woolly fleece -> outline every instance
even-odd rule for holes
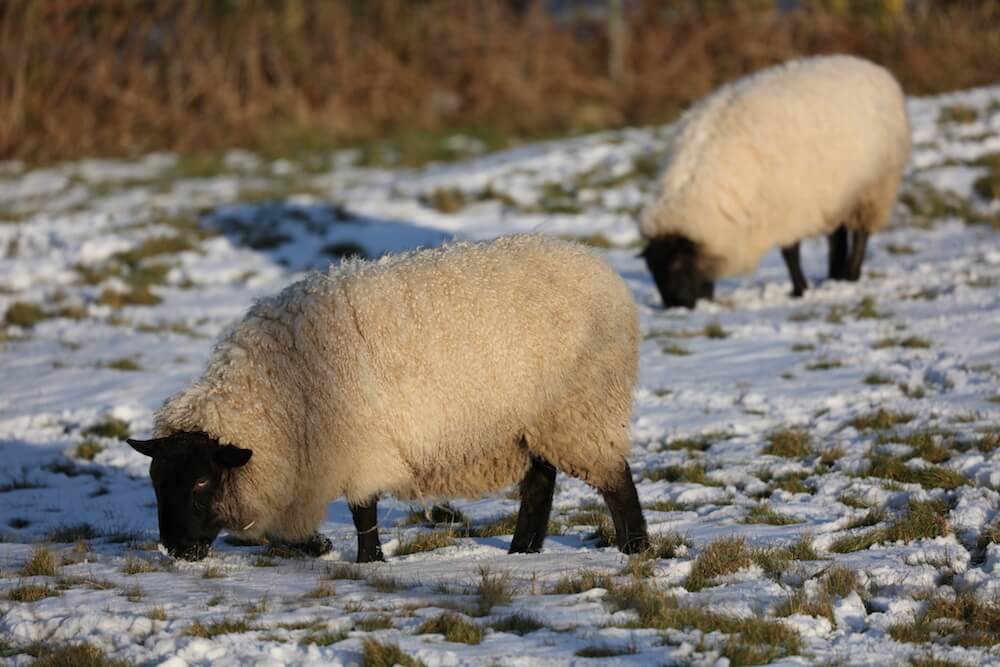
[[[295,540],[306,538],[322,520],[328,501],[343,496],[356,505],[382,492],[409,499],[483,495],[521,480],[533,453],[544,457],[559,469],[601,488],[616,480],[628,453],[632,389],[637,373],[639,335],[636,309],[627,286],[605,262],[578,244],[528,234],[481,243],[458,243],[369,262],[350,260],[324,274],[317,273],[260,302],[217,344],[204,376],[189,389],[168,399],[154,419],[157,437],[176,431],[204,431],[219,441],[254,450],[247,466],[227,472],[219,512],[230,530],[254,524],[245,534]]]
[[[873,232],[887,224],[910,149],[910,127],[900,86],[886,69],[850,55],[800,59],[757,72],[716,90],[686,113],[671,144],[658,198],[644,210],[639,229],[647,240],[675,232],[700,244],[700,257],[707,275],[714,279],[751,272],[767,249],[791,245],[809,236],[830,233],[841,224]]]

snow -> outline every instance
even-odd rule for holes
[[[635,214],[653,191],[651,164],[661,158],[670,127],[602,132],[419,169],[361,168],[350,150],[328,155],[323,170],[234,150],[222,157],[220,174],[181,178],[177,156],[156,153],[135,161],[90,159],[32,170],[17,162],[0,164],[0,313],[16,302],[39,304],[47,313],[77,312],[0,332],[0,655],[16,666],[32,661],[20,648],[84,640],[135,663],[171,665],[357,664],[365,637],[396,644],[428,665],[729,664],[719,653],[726,637],[685,627],[660,630],[635,627],[636,613],[617,609],[604,588],[564,596],[547,593],[560,578],[596,570],[626,584],[625,557],[588,539],[593,527],[574,525],[548,539],[541,555],[506,555],[510,537],[470,538],[431,552],[392,557],[400,542],[429,529],[404,525],[410,506],[385,498],[379,505],[387,563],[362,566],[361,574],[396,579],[391,591],[365,580],[326,580],[327,567],[354,559],[356,538],[345,502],[332,502],[321,531],[335,542],[333,552],[316,561],[262,556],[262,548],[218,543],[202,563],[174,562],[158,550],[155,502],[144,459],[116,438],[84,433],[113,417],[141,437],[160,402],[198,376],[215,337],[253,302],[331,261],[350,242],[371,257],[457,238],[482,239],[516,231],[602,238],[602,252],[633,289],[644,333],[633,423],[633,470],[646,512],[652,534],[675,532],[691,541],[673,559],[655,560],[647,582],[696,608],[739,617],[769,615],[801,585],[813,592],[826,567],[836,563],[858,572],[862,590],[834,600],[833,619],[796,614],[780,620],[803,637],[803,650],[774,664],[899,664],[926,655],[973,664],[1000,664],[996,648],[896,642],[889,628],[918,618],[928,593],[938,590],[972,591],[987,601],[1000,595],[1000,545],[978,543],[1000,516],[1000,447],[975,444],[1000,432],[1000,233],[950,210],[925,214],[900,204],[892,227],[872,239],[861,282],[825,283],[826,243],[820,238],[802,244],[803,264],[812,287],[801,300],[790,299],[788,275],[776,250],[750,276],[722,281],[715,301],[689,311],[663,311],[638,249]],[[974,182],[990,172],[979,158],[1000,152],[1000,87],[909,101],[916,145],[903,194],[945,193],[981,216],[996,215],[999,207],[973,193]],[[697,593],[683,587],[694,560],[713,539],[741,536],[752,549],[783,547],[811,538],[823,561],[794,561],[773,580],[758,564],[729,574]],[[844,501],[883,508],[888,523],[905,512],[910,501],[942,501],[950,531],[944,536],[889,542],[845,554],[826,551],[840,538],[874,529],[851,527],[869,512]],[[517,611],[544,626],[523,636],[488,629],[481,644],[465,645],[415,631],[423,621],[451,608],[465,611],[483,628]],[[952,490],[868,476],[872,451],[896,456],[912,471],[939,465],[969,481]],[[104,289],[130,290],[136,269],[160,262],[168,267],[150,289],[159,304],[121,307],[99,302]],[[581,482],[560,475],[552,516],[563,521],[600,500]],[[809,433],[815,454],[793,459],[764,453],[770,434],[790,427]],[[514,598],[477,617],[475,590],[485,573],[509,578]],[[506,494],[454,503],[474,524],[516,511],[517,501]],[[188,238],[193,246],[123,268],[123,255],[150,238]],[[56,577],[24,576],[20,568],[42,542],[65,560]],[[858,430],[849,422],[879,409],[912,414],[912,420],[885,431]],[[208,623],[244,619],[253,629],[200,638],[184,632],[195,622]],[[5,593],[26,583],[62,588],[59,595],[28,603],[8,601]],[[86,523],[98,532],[82,546],[48,541],[51,531]],[[745,524],[748,511],[761,502],[796,524]],[[706,479],[650,480],[649,473],[698,463]],[[919,459],[921,433],[948,451],[942,460]],[[944,122],[941,111],[955,105],[977,111],[971,123]],[[392,628],[364,630],[356,625],[380,612],[391,616]],[[622,652],[599,660],[574,655],[596,645]],[[90,285],[78,269],[120,266]],[[347,638],[324,645],[302,640],[343,630]],[[76,449],[87,439],[103,447],[88,461]],[[126,574],[126,565],[138,558],[156,571]],[[458,199],[455,211],[434,204],[442,192]],[[309,596],[322,583],[336,588],[331,596]],[[703,335],[718,323],[725,337]]]

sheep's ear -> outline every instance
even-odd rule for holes
[[[249,461],[252,456],[252,450],[241,448],[231,445],[225,445],[220,447],[213,452],[213,459],[219,465],[229,468],[235,468],[243,466]]]
[[[130,438],[125,441],[136,451],[145,456],[152,457],[157,453],[164,442],[167,438],[157,438],[149,440],[139,440]]]

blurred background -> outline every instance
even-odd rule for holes
[[[890,67],[910,94],[936,93],[995,82],[1000,66],[1000,3],[990,0],[272,0],[7,0],[0,3],[0,157],[33,163],[90,156],[133,156],[152,150],[209,151],[238,145],[270,156],[356,145],[371,163],[380,160],[372,140],[391,141],[393,159],[406,165],[446,158],[452,144],[440,138],[459,131],[497,149],[527,139],[599,129],[666,122],[717,85],[764,66],[806,54],[840,52],[864,56]]]

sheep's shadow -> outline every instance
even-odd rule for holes
[[[220,232],[236,245],[244,246],[264,254],[274,261],[293,271],[324,268],[332,262],[351,256],[375,258],[388,253],[396,253],[416,248],[437,246],[453,238],[451,232],[415,224],[407,221],[365,216],[338,205],[322,204],[303,204],[279,201],[254,203],[236,203],[222,205],[202,215],[202,225],[209,229]]]

